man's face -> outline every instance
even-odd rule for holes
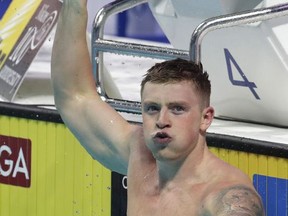
[[[201,103],[200,98],[194,88],[193,83],[186,81],[181,81],[181,82],[169,84],[157,84],[149,82],[145,84],[142,94],[142,105],[143,123],[145,142],[147,146],[157,160],[182,160],[194,149],[198,142],[201,131],[208,129],[201,126],[205,120],[205,115]]]

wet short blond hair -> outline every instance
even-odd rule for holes
[[[186,60],[178,58],[176,59],[170,60],[159,63],[157,63],[148,70],[143,79],[141,83],[141,96],[145,85],[148,82],[159,84],[171,83],[175,83],[183,81],[189,81],[194,84],[195,88],[202,97],[203,101],[204,101],[206,106],[210,105],[211,85],[208,73],[204,71],[201,63],[198,65],[191,61]]]

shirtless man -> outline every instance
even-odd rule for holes
[[[245,174],[214,156],[209,150],[206,143],[206,131],[213,120],[214,110],[209,104],[210,92],[210,82],[206,73],[199,67],[190,62],[180,59],[165,62],[150,69],[142,84],[141,95],[143,119],[143,125],[130,124],[98,96],[92,73],[92,68],[86,42],[87,0],[65,0],[60,16],[53,49],[52,60],[52,78],[56,105],[65,123],[91,155],[109,169],[124,174],[128,174],[128,200],[127,215],[132,216],[241,216],[260,216],[264,215],[262,204],[249,179]]]

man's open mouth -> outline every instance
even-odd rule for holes
[[[162,144],[166,144],[171,141],[171,138],[167,133],[163,132],[158,132],[158,134],[157,132],[153,138],[154,142],[157,143]]]

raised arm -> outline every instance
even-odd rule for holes
[[[96,91],[96,87],[92,73],[92,68],[86,40],[87,10],[87,0],[64,0],[63,6],[60,15],[56,32],[52,55],[51,71],[52,75],[52,81],[56,106],[65,123],[91,155],[109,169],[125,174],[127,169],[129,154],[129,146],[132,141],[132,134],[135,134],[136,127],[131,125],[106,103],[101,100]]]

